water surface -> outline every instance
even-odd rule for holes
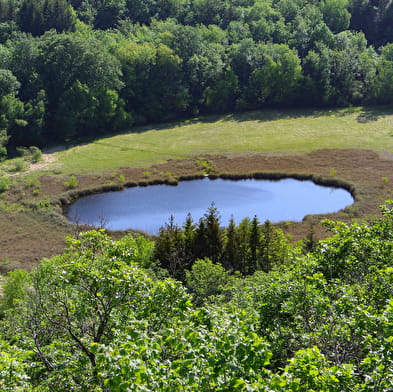
[[[71,221],[96,226],[104,226],[110,230],[138,229],[154,234],[158,233],[160,227],[173,215],[176,223],[182,225],[189,211],[196,222],[213,202],[218,209],[221,217],[221,224],[226,225],[232,215],[238,224],[243,218],[257,216],[262,222],[268,219],[273,222],[286,221],[301,221],[305,215],[335,212],[353,203],[353,199],[350,193],[344,189],[321,186],[317,185],[311,181],[301,181],[293,179],[285,179],[277,181],[250,179],[240,180],[204,179],[180,182],[177,186],[165,185],[157,185],[127,188],[121,191],[109,192],[84,197],[78,200],[68,208],[67,216]]]

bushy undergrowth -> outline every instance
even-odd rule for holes
[[[384,217],[368,223],[359,223],[348,226],[342,223],[326,222],[334,236],[318,243],[314,251],[306,254],[296,249],[289,250],[286,264],[277,264],[267,272],[258,271],[246,276],[229,271],[208,259],[196,261],[191,269],[186,271],[186,285],[165,277],[166,272],[154,260],[154,243],[140,236],[127,236],[116,242],[101,230],[82,233],[75,238],[69,238],[64,254],[45,260],[31,273],[15,270],[6,276],[0,305],[1,323],[0,387],[5,391],[67,391],[75,389],[82,391],[299,391],[382,391],[392,389],[393,293],[393,205],[383,206]]]

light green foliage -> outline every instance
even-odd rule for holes
[[[39,179],[37,178],[31,178],[31,179],[27,181],[26,185],[29,187],[39,188],[41,185],[41,183]]]
[[[4,191],[8,190],[11,182],[8,176],[7,178],[4,174],[0,174],[0,192],[4,192]]]
[[[29,273],[23,270],[15,270],[8,273],[2,286],[3,297],[0,299],[1,307],[5,309],[9,309],[17,306],[17,303],[21,301],[26,300],[28,295],[28,289],[31,283],[31,281]]]
[[[42,161],[42,153],[40,149],[38,147],[32,146],[31,148],[30,146],[31,158],[33,163],[35,163],[41,161]]]
[[[78,182],[75,176],[73,174],[68,180],[63,183],[63,184],[66,188],[71,189],[76,188],[78,186]]]
[[[152,257],[154,249],[154,243],[145,239],[142,235],[126,235],[120,240],[115,243],[118,248],[120,255],[127,255],[132,249],[132,260],[140,266],[147,269],[152,267]]]
[[[188,287],[194,295],[195,304],[199,304],[206,300],[211,296],[223,294],[225,287],[229,282],[231,278],[228,271],[224,269],[221,264],[214,263],[208,258],[201,260],[196,260],[193,265],[190,271],[186,271],[186,282]]]
[[[0,390],[3,392],[32,392],[33,388],[27,373],[27,359],[31,360],[31,358],[33,353],[16,347],[11,345],[5,341],[0,340]]]
[[[18,147],[17,150],[20,156],[22,156],[25,160],[29,160],[34,163],[38,162],[42,160],[42,153],[40,149],[38,147],[34,146],[29,146],[31,147]]]
[[[127,238],[119,243],[112,241],[101,230],[81,234],[79,239],[69,239],[67,250],[64,255],[45,260],[32,274],[29,294],[24,297],[18,294],[20,301],[15,302],[12,297],[6,300],[10,307],[20,313],[11,315],[14,321],[13,329],[14,333],[23,332],[26,345],[35,352],[39,359],[38,368],[42,366],[48,370],[45,383],[51,391],[61,378],[63,383],[60,390],[65,391],[76,386],[86,388],[90,385],[99,385],[103,382],[94,369],[97,365],[96,354],[93,344],[110,344],[134,322],[143,324],[152,333],[172,325],[174,319],[187,310],[189,299],[180,284],[170,281],[154,282],[137,264],[138,260],[144,262],[149,252],[149,247],[144,245],[142,237],[135,239]],[[131,243],[137,245],[137,251],[130,247]],[[73,374],[73,369],[80,368],[77,374]]]
[[[384,218],[368,223],[348,225],[330,222],[329,225],[335,236],[319,243],[315,251],[304,256],[294,254],[285,269],[279,268],[267,274],[257,273],[243,281],[234,284],[232,302],[251,311],[258,310],[260,332],[272,344],[273,358],[272,362],[277,366],[281,366],[299,350],[313,345],[317,346],[326,359],[336,366],[346,363],[358,367],[368,364],[371,368],[375,361],[389,361],[387,357],[376,355],[383,340],[388,344],[389,331],[386,336],[386,323],[390,318],[383,314],[387,302],[393,295],[393,283],[391,269],[392,239],[392,212],[391,203],[383,207]],[[370,358],[366,360],[366,353],[370,353]],[[370,384],[376,385],[375,378]]]
[[[290,391],[294,392],[309,391],[322,391],[337,392],[353,390],[355,385],[354,380],[354,369],[351,365],[332,366],[316,346],[308,349],[298,351],[295,356],[285,368],[283,373],[280,378],[272,381],[271,385],[275,391]]]
[[[269,272],[259,271],[245,277],[233,274],[208,259],[197,260],[186,274],[188,284],[195,296],[195,306],[181,283],[169,279],[159,280],[141,266],[153,269],[152,258],[153,244],[141,236],[127,236],[116,242],[99,230],[80,234],[78,238],[68,238],[66,253],[42,262],[32,273],[13,271],[6,277],[1,308],[2,313],[3,341],[0,345],[4,352],[0,357],[0,386],[7,391],[31,391],[33,383],[41,391],[130,391],[269,391],[273,392],[332,391],[372,392],[392,389],[393,275],[391,260],[393,245],[393,202],[382,207],[383,217],[367,223],[348,225],[335,222],[327,222],[334,234],[332,238],[319,242],[312,253],[305,254],[300,251],[291,251],[285,264],[275,264]],[[249,220],[238,225],[249,240],[250,254],[257,243],[252,234],[258,222],[255,218],[253,223]],[[189,243],[194,226],[190,217],[185,225],[183,244]]]
[[[198,158],[197,160],[197,164],[201,166],[202,166],[203,170],[203,174],[212,174],[215,172],[215,168],[214,167],[210,162],[203,158]]]
[[[188,320],[179,320],[169,329],[163,329],[160,336],[142,334],[135,325],[133,335],[123,336],[118,345],[110,347],[97,347],[100,370],[106,378],[105,383],[111,390],[125,392],[131,389],[135,391],[160,391],[167,392],[179,390],[188,391],[222,391],[226,390],[237,391],[254,390],[252,386],[259,388],[266,384],[265,378],[269,373],[266,369],[271,355],[265,342],[252,331],[252,326],[242,313],[229,315],[216,310],[205,310],[201,309],[188,314]]]
[[[16,172],[20,172],[25,170],[26,164],[23,158],[17,158],[13,160],[13,166],[12,170]]]

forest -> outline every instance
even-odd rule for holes
[[[391,22],[393,10],[389,1],[357,0],[62,0],[0,0],[0,151],[3,158],[20,146],[43,147],[85,137],[91,138],[132,129],[133,125],[167,121],[197,116],[201,114],[240,111],[263,108],[306,107],[388,104],[393,101],[393,30]]]

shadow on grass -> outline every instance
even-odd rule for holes
[[[393,106],[376,106],[374,107],[357,107],[335,108],[321,108],[271,109],[263,109],[244,112],[239,112],[224,114],[210,114],[178,121],[165,123],[144,125],[136,127],[130,131],[124,133],[141,133],[149,131],[156,131],[200,123],[205,124],[214,123],[219,121],[224,122],[228,121],[239,122],[255,121],[260,122],[267,122],[279,120],[287,120],[310,117],[314,118],[325,117],[344,117],[353,114],[358,114],[356,121],[362,123],[376,121],[384,116],[393,114]]]
[[[244,112],[239,112],[224,114],[209,114],[191,118],[163,123],[151,123],[147,125],[138,125],[127,131],[126,130],[104,134],[82,137],[60,146],[55,146],[46,149],[45,153],[51,153],[87,144],[94,143],[110,146],[110,144],[101,140],[119,135],[138,134],[164,130],[197,124],[211,124],[217,122],[245,122],[249,121],[266,122],[281,120],[287,120],[310,117],[314,118],[325,117],[343,117],[357,113],[356,121],[359,123],[365,123],[374,122],[387,115],[393,114],[393,106],[374,106],[372,107],[354,107],[323,109],[310,108],[282,109],[263,109]],[[122,146],[128,150],[141,150]],[[118,148],[121,146],[112,146]]]
[[[393,114],[393,107],[391,106],[382,106],[378,107],[363,107],[359,113],[358,117],[357,118],[357,122],[361,123],[365,123],[374,122],[387,115],[389,115]]]

